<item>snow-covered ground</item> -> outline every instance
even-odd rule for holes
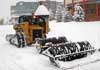
[[[14,33],[14,31],[12,25],[4,25],[0,26],[0,70],[58,70],[52,65],[51,65],[48,58],[40,54],[38,54],[38,52],[35,48],[35,47],[16,48],[15,46],[11,45],[5,40],[5,36],[6,34],[10,34]],[[88,40],[87,41],[91,42],[92,45],[96,48],[100,48],[100,22],[69,22],[65,23],[61,22],[62,23],[56,23],[55,21],[51,21],[49,27],[50,25],[50,30],[52,30],[48,33],[47,37],[51,37],[66,36],[68,40],[75,41],[73,42],[82,41]],[[68,66],[73,65],[77,65],[75,64],[82,63],[87,62],[91,60],[96,60],[94,59],[100,58],[100,53],[95,53],[94,55],[86,57],[86,58],[76,60],[69,62],[67,62],[65,66],[68,68]],[[71,69],[72,70],[100,70],[100,62],[98,62],[96,63],[90,64],[75,68]]]
[[[98,48],[99,47],[100,49],[99,45],[100,47],[100,22],[70,22],[66,23],[60,22],[62,23],[57,23],[54,21],[53,20],[50,24],[50,28],[51,32],[49,32],[48,37],[53,37],[66,36],[68,40],[70,40],[74,42],[81,41],[85,41],[86,40],[90,42]]]

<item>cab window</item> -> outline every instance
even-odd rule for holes
[[[25,22],[25,16],[20,16],[19,19],[19,23]]]
[[[37,17],[35,18],[29,19],[29,23],[32,24],[40,24],[44,23],[44,19],[40,18],[41,17]]]

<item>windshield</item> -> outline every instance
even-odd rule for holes
[[[44,23],[44,19],[43,19],[39,17],[35,17],[37,18],[33,18],[29,19],[29,23],[32,24],[39,24]]]
[[[45,22],[45,19],[41,18],[42,17],[38,17],[26,16],[22,16],[20,17],[19,18],[19,23],[25,22],[29,22],[29,24],[40,24]]]

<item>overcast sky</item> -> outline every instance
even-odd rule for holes
[[[8,0],[1,0],[0,3],[0,19],[2,17],[6,17],[6,15],[9,16],[10,3],[10,1]]]

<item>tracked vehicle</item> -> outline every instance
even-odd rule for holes
[[[6,36],[6,40],[10,42],[10,43],[15,45],[19,47],[22,47],[20,46],[24,47],[26,45],[30,45],[35,43],[35,39],[38,38],[46,38],[46,34],[48,34],[49,30],[49,24],[48,26],[49,22],[48,24],[49,13],[45,6],[44,5],[40,5],[37,9],[36,12],[31,15],[25,15],[19,16],[18,21],[18,23],[14,25],[13,26],[14,29],[16,34],[9,34]],[[39,13],[39,12],[41,8],[45,10],[40,11],[44,14]],[[45,15],[44,13],[45,11]]]

